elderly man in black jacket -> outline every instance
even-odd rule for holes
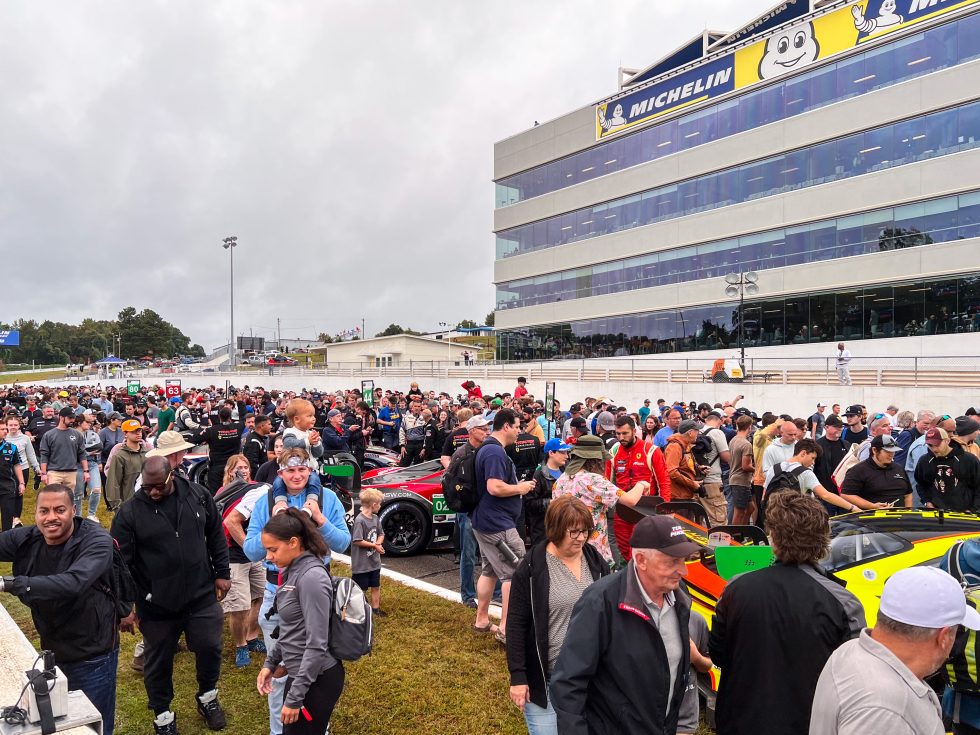
[[[646,517],[637,524],[630,540],[634,557],[620,573],[598,580],[585,591],[573,609],[572,618],[551,681],[550,696],[562,735],[587,735],[591,733],[616,733],[620,735],[658,735],[675,733],[687,680],[690,660],[689,616],[691,600],[681,580],[687,574],[686,559],[700,548],[687,539],[681,526],[670,516]]]
[[[3,577],[0,590],[14,595],[30,609],[42,648],[53,652],[57,664],[66,676],[69,690],[81,689],[103,716],[103,735],[112,735],[114,722],[119,619],[116,614],[110,586],[113,544],[110,535],[97,523],[75,517],[73,489],[52,483],[38,491],[34,526],[26,526],[0,533],[0,561],[13,562],[12,576]]]
[[[150,707],[155,713],[154,727],[157,735],[177,735],[176,718],[170,707],[173,696],[173,659],[180,634],[185,634],[189,650],[195,653],[198,685],[197,709],[212,731],[225,728],[225,717],[217,698],[217,684],[220,673],[223,617],[219,602],[231,587],[228,550],[221,519],[210,494],[201,486],[187,480],[162,457],[149,457],[143,467],[140,489],[120,507],[110,529],[133,576],[138,591],[134,615],[122,621],[124,630],[138,624],[146,643],[144,681]]]

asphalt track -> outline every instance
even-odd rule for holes
[[[415,556],[401,557],[382,556],[382,563],[383,567],[444,588],[459,593],[459,568],[453,561],[453,555],[451,549],[444,551],[427,551]]]

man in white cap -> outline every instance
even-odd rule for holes
[[[862,631],[859,638],[845,643],[830,657],[821,674],[814,696],[809,733],[815,735],[882,733],[893,735],[941,735],[946,732],[941,718],[939,701],[933,690],[923,680],[942,666],[948,657],[961,624],[972,630],[980,630],[980,613],[968,606],[962,588],[949,574],[932,567],[915,567],[895,573],[884,585],[876,627]]]

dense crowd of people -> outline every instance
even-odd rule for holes
[[[112,734],[120,629],[143,636],[132,666],[142,671],[156,733],[175,734],[173,659],[182,637],[196,658],[198,712],[211,730],[227,724],[218,696],[225,620],[235,645],[234,666],[244,668],[260,657],[256,689],[268,698],[271,735],[325,732],[344,685],[344,663],[330,651],[331,552],[351,551],[352,579],[379,617],[384,530],[379,518],[384,493],[365,488],[351,528],[340,500],[317,470],[325,459],[341,454],[362,464],[371,445],[390,451],[402,466],[438,461],[457,493],[455,545],[461,602],[475,609],[474,631],[491,634],[505,649],[513,703],[522,709],[530,733],[693,733],[699,725],[698,678],[719,666],[718,733],[870,733],[868,722],[887,722],[894,732],[943,732],[939,701],[924,680],[946,661],[960,625],[976,629],[980,622],[951,574],[923,568],[894,575],[886,584],[876,627],[868,629],[860,603],[818,565],[829,545],[829,516],[861,510],[917,507],[974,512],[980,509],[980,422],[973,407],[956,417],[942,410],[818,403],[807,417],[752,411],[740,396],[714,404],[657,399],[632,408],[600,395],[567,406],[533,397],[522,377],[511,392],[486,393],[472,380],[453,394],[422,389],[326,392],[204,387],[172,396],[157,388],[15,386],[0,393],[0,558],[15,562],[2,587],[30,606],[43,647],[53,651],[72,688],[83,689],[103,715],[103,733]],[[616,511],[648,507],[650,497],[679,504],[677,512],[708,527],[758,525],[768,535],[777,564],[728,583],[709,629],[683,585],[689,557],[698,551],[674,516]],[[943,701],[957,733],[980,729],[980,697],[955,693]],[[207,447],[209,467],[200,486],[185,474],[184,457],[198,444]],[[34,525],[23,525],[23,503],[34,492]],[[969,544],[963,558],[980,560],[980,544]],[[502,607],[498,624],[490,619],[494,600]],[[882,674],[869,682],[861,668]]]

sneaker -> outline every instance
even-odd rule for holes
[[[19,518],[12,521],[12,528],[18,528],[23,527],[23,523]]]
[[[215,689],[197,697],[197,708],[210,730],[223,730],[226,726],[226,717],[217,698],[217,690]]]
[[[155,735],[178,735],[176,723],[176,714],[168,711],[161,714],[155,718],[153,723]]]
[[[464,603],[464,604],[467,608],[474,609],[476,609],[478,605],[476,600],[469,600]]]
[[[389,614],[379,608],[377,609],[372,609],[373,615],[374,617],[383,618],[388,616]]]
[[[94,522],[99,523],[99,519],[96,515],[92,514],[92,515],[87,516],[87,519]]]
[[[136,671],[141,673],[144,672],[145,660],[144,656],[141,652],[139,655],[135,655],[133,659],[131,664],[131,668]]]
[[[235,664],[236,668],[244,668],[249,666],[251,662],[250,657],[250,652],[249,647],[247,645],[236,647],[235,660]]]
[[[261,638],[257,638],[246,642],[249,651],[251,652],[264,654],[267,653],[267,649],[262,639]]]

